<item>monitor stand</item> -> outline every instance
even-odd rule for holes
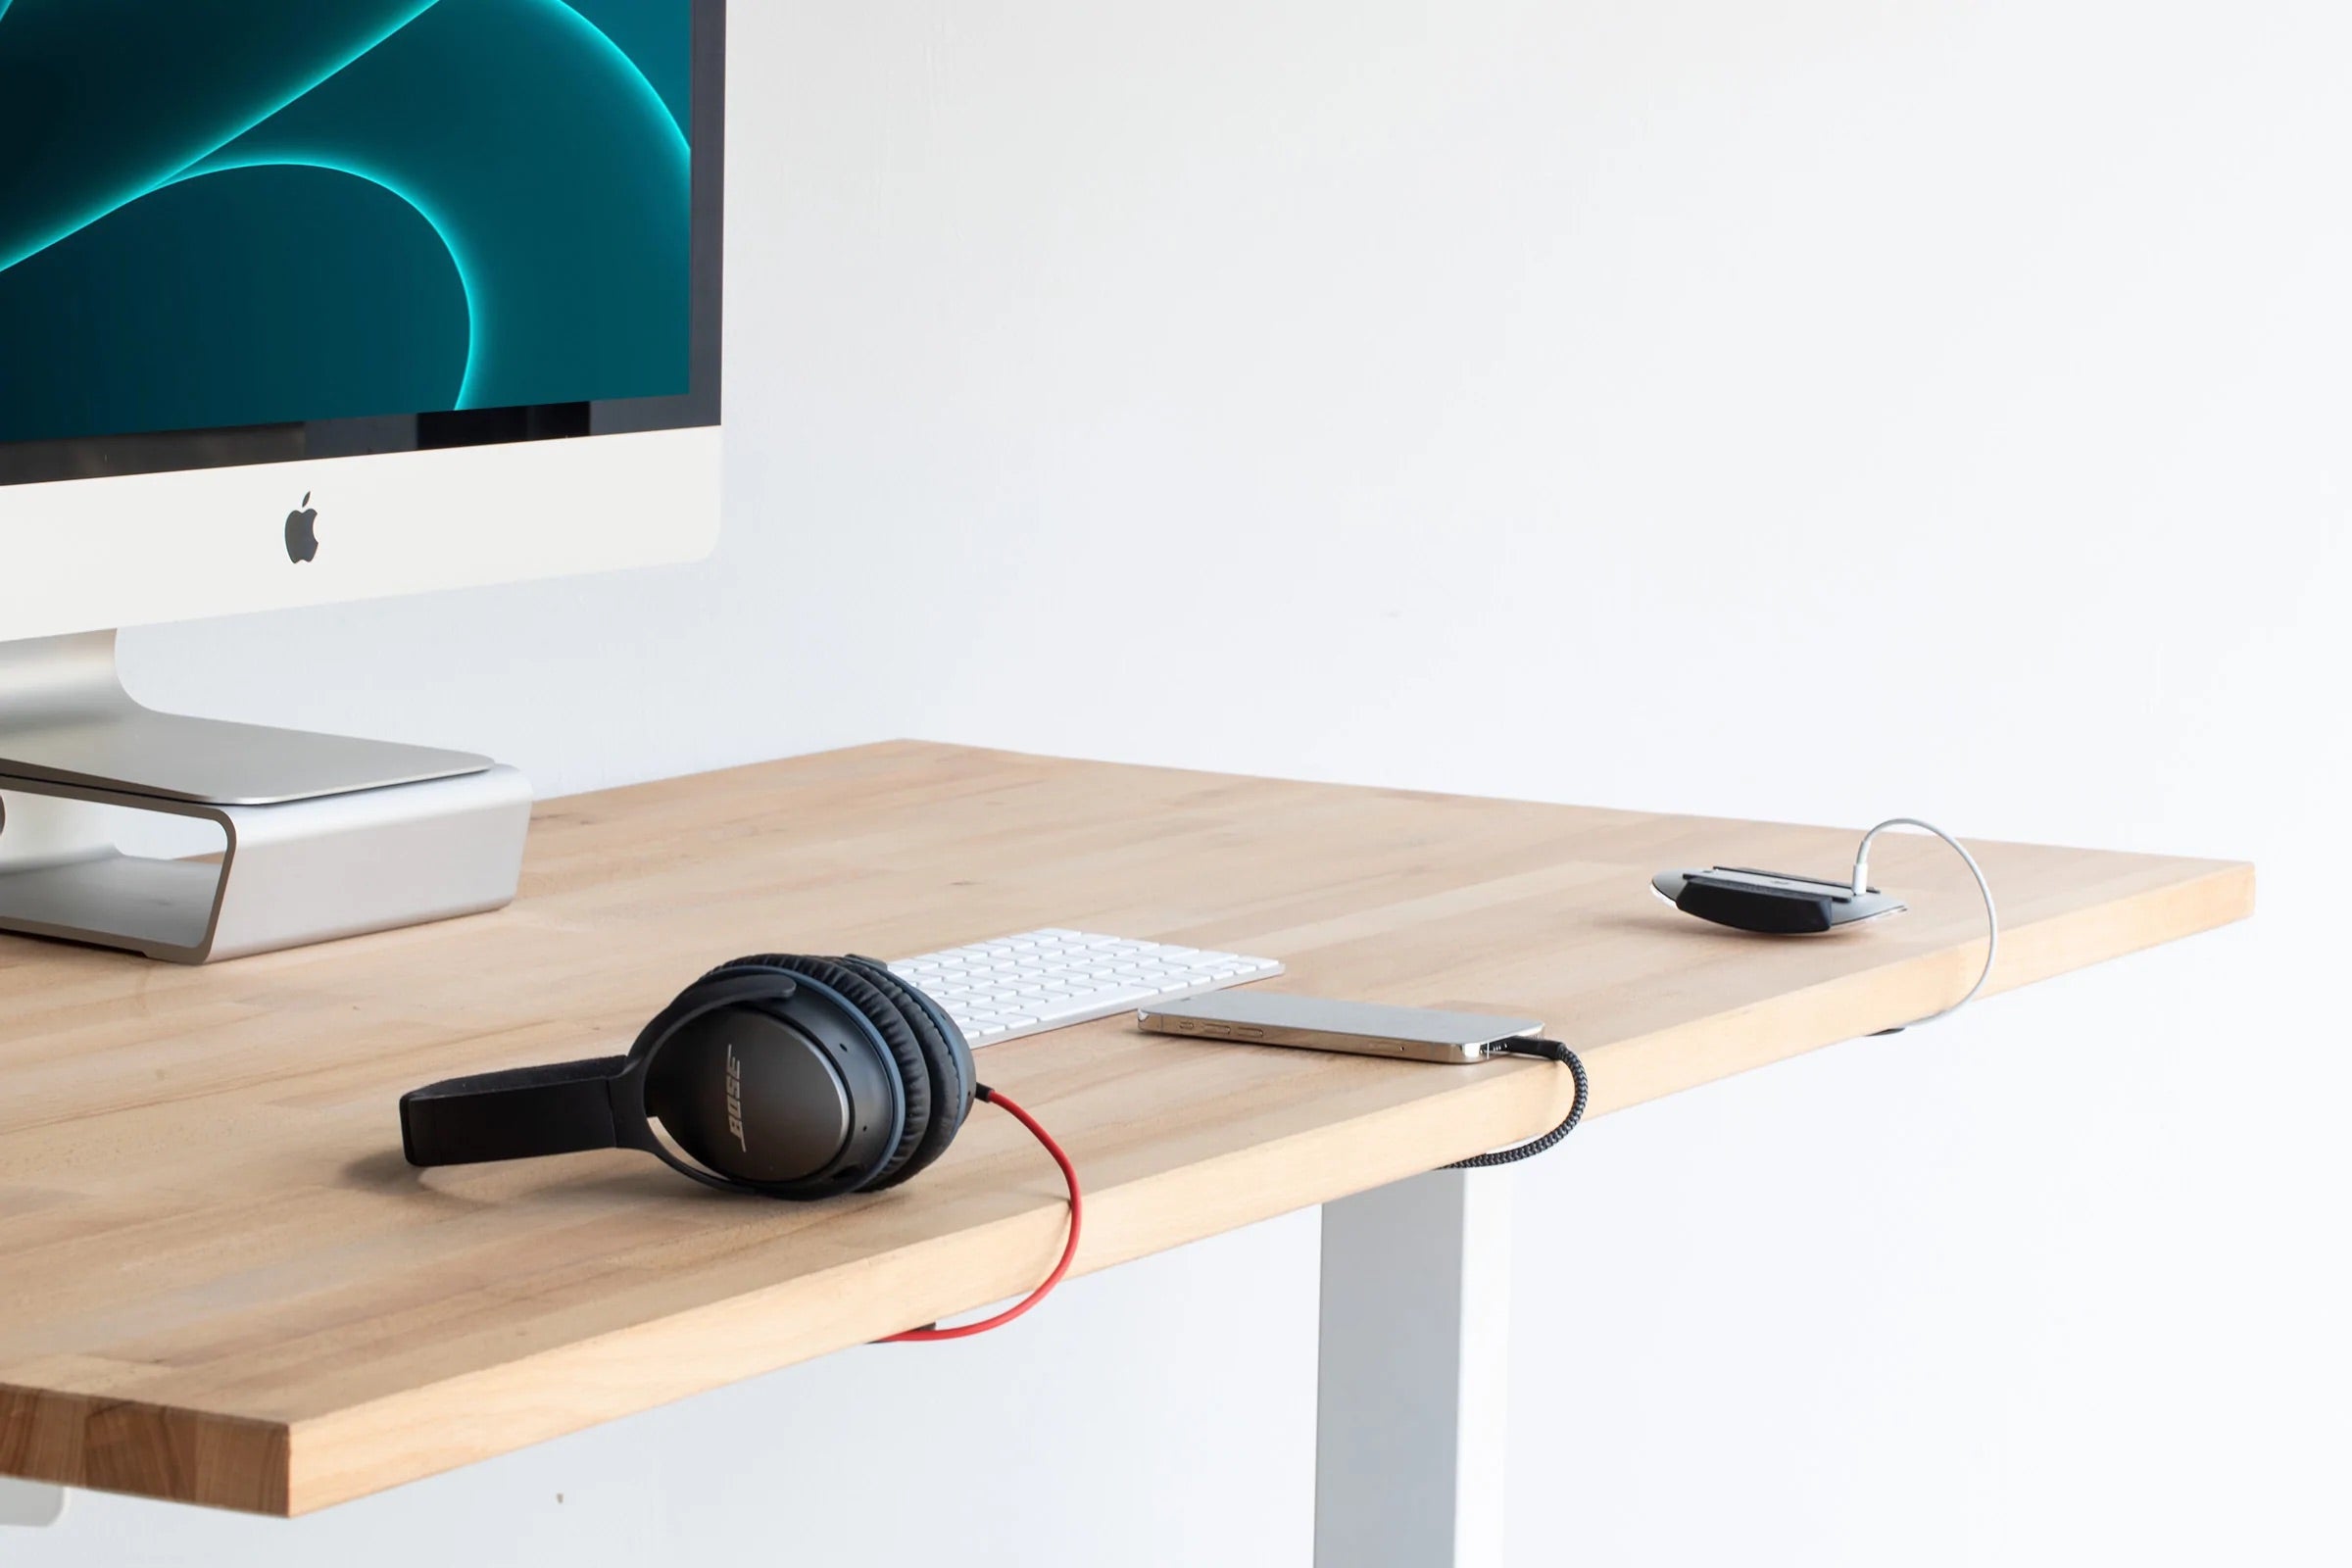
[[[136,704],[119,681],[112,632],[0,644],[0,929],[122,949],[171,962],[202,963],[497,908],[514,898],[533,795],[521,773],[480,756],[161,713]],[[123,853],[114,844],[108,808],[211,823],[219,832],[218,854],[180,859]]]

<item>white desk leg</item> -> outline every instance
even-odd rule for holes
[[[15,1526],[40,1527],[55,1524],[63,1514],[66,1500],[65,1488],[0,1476],[0,1527]]]
[[[1315,1540],[1317,1568],[1498,1568],[1503,1560],[1503,1471],[1507,1388],[1510,1171],[1436,1171],[1323,1206]]]

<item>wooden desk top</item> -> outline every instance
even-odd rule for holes
[[[771,1204],[702,1192],[643,1155],[614,1152],[418,1174],[401,1160],[394,1104],[404,1089],[449,1074],[620,1051],[644,1018],[709,963],[751,950],[908,954],[1051,924],[1282,956],[1294,991],[1541,1015],[1587,1059],[1596,1115],[1927,1013],[1964,990],[1982,956],[1981,906],[1962,867],[1932,839],[1882,839],[1873,872],[1913,905],[1900,918],[1811,941],[1745,938],[1679,916],[1646,890],[1655,869],[1719,862],[1842,870],[1857,833],[1205,775],[899,742],[543,804],[517,905],[505,912],[194,970],[0,937],[0,1473],[279,1515],[316,1509],[1020,1293],[1052,1264],[1064,1223],[1057,1173],[1010,1119],[980,1106],[946,1160],[905,1190],[824,1205]],[[983,1051],[980,1067],[1058,1132],[1089,1184],[1085,1271],[1386,1183],[1547,1129],[1567,1106],[1568,1076],[1542,1062],[1451,1068],[1148,1037],[1110,1020]],[[2004,907],[1996,992],[2243,917],[2252,908],[2253,869],[2242,864],[1988,844],[1976,846]],[[1052,1333],[1052,1303],[1013,1332]]]

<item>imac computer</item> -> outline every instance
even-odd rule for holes
[[[514,897],[531,796],[521,776],[477,755],[158,713],[131,700],[116,677],[113,632],[122,626],[682,561],[707,555],[718,531],[725,0],[0,0],[0,927],[195,963],[492,908]],[[157,814],[209,837],[209,853],[131,853],[123,813]]]

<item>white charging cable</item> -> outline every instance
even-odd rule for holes
[[[1965,862],[1982,895],[1988,928],[1987,947],[1983,966],[1975,982],[1959,1000],[1913,1022],[1926,1023],[1945,1016],[1966,1005],[1978,996],[1991,975],[1997,956],[1999,936],[1999,922],[1993,893],[1978,861],[1958,839],[1932,823],[1912,817],[1894,817],[1877,824],[1864,835],[1854,860],[1852,888],[1856,898],[1867,893],[1868,859],[1872,844],[1881,833],[1889,827],[1906,826],[1920,829],[1943,841]]]

